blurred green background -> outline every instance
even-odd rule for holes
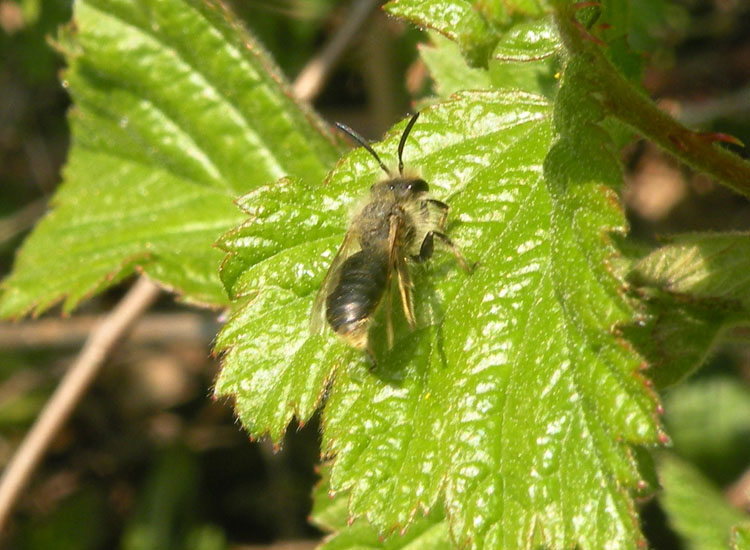
[[[264,546],[310,548],[322,534],[306,523],[318,452],[317,422],[289,433],[279,453],[267,442],[251,443],[235,422],[230,403],[215,403],[209,395],[218,366],[209,351],[219,323],[214,314],[189,309],[164,296],[129,340],[118,348],[37,471],[0,540],[0,548],[37,549],[210,549]],[[69,141],[65,114],[71,103],[58,80],[63,64],[52,45],[58,28],[71,18],[70,0],[0,0],[0,277],[10,272],[15,248],[42,214],[59,181]],[[729,133],[750,144],[750,7],[745,0],[679,0],[654,11],[651,0],[633,0],[633,14],[645,19],[642,34],[630,38],[646,59],[644,86],[662,107],[690,126]],[[665,394],[666,420],[676,453],[689,460],[720,487],[732,489],[750,465],[750,332],[736,330],[716,350],[696,377]],[[430,94],[431,82],[415,46],[429,36],[375,11],[336,66],[314,104],[326,119],[346,122],[373,139],[410,110],[413,101]],[[99,315],[109,310],[124,292],[117,288],[87,302],[72,319],[60,319],[54,310],[39,321],[0,325],[0,465],[5,465]],[[750,229],[750,203],[672,160],[649,144],[639,140],[622,152],[627,174],[624,192],[634,239],[649,243],[676,231]],[[235,0],[229,5],[270,51],[291,81],[342,25],[351,3],[333,0]],[[644,526],[654,549],[680,548],[656,499],[644,501]]]

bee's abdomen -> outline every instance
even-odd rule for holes
[[[337,285],[327,297],[326,304],[326,315],[329,323],[334,331],[347,339],[354,347],[363,348],[367,345],[367,333],[370,321],[384,293],[388,272],[388,255],[363,250],[352,255],[342,264]]]

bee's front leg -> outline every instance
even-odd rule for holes
[[[417,263],[421,263],[431,258],[433,254],[434,250],[434,231],[429,231],[426,235],[421,244],[419,254],[410,256],[410,258]]]
[[[471,273],[476,265],[469,266],[460,250],[447,235],[439,231],[429,231],[425,237],[420,248],[420,254],[411,257],[414,261],[419,263],[428,259],[432,256],[434,249],[434,237],[439,238],[456,259],[459,264],[467,273]]]

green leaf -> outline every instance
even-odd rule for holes
[[[228,301],[216,274],[223,253],[212,246],[217,237],[244,219],[233,203],[234,197],[287,175],[320,180],[338,155],[320,120],[292,100],[290,91],[265,53],[217,1],[173,0],[146,3],[123,0],[83,0],[75,3],[74,26],[61,39],[69,66],[63,79],[76,104],[70,113],[73,141],[62,185],[52,202],[54,207],[27,240],[3,289],[0,316],[19,316],[31,310],[38,313],[65,297],[64,311],[72,310],[81,300],[131,274],[136,267],[191,302],[223,306]]]
[[[750,282],[746,257],[750,249],[750,235],[742,233],[727,234],[687,234],[672,238],[670,243],[652,252],[634,265],[628,279],[649,299],[645,302],[647,310],[644,320],[625,329],[625,333],[638,350],[648,358],[653,370],[649,374],[660,389],[679,382],[702,364],[717,338],[726,326],[748,319],[750,300]]]
[[[491,85],[491,79],[487,70],[471,67],[467,64],[460,51],[459,47],[455,42],[436,33],[430,34],[432,44],[428,45],[422,44],[420,48],[420,56],[425,63],[435,84],[435,91],[437,95],[444,99],[457,92],[464,90],[476,90],[489,89]]]
[[[276,183],[262,187],[242,198],[238,203],[250,216],[250,220],[240,227],[227,233],[218,244],[229,253],[222,267],[222,278],[230,295],[246,301],[219,334],[215,347],[217,352],[226,352],[221,373],[215,385],[216,395],[236,396],[236,410],[245,427],[253,434],[268,432],[274,441],[279,441],[293,415],[305,423],[314,413],[335,368],[355,355],[342,344],[325,342],[321,336],[309,337],[309,293],[318,286],[345,229],[341,200],[346,200],[346,194],[333,198],[328,193],[328,188],[313,187],[294,179],[283,179]]]
[[[378,534],[377,530],[362,519],[353,523],[348,522],[348,495],[344,493],[334,495],[330,493],[330,467],[326,464],[322,470],[322,479],[314,490],[314,505],[311,514],[311,521],[323,530],[337,532],[328,538],[321,547],[323,550],[368,549],[403,549],[415,550],[450,549],[454,548],[449,535],[449,525],[444,516],[442,507],[437,507],[427,516],[417,518],[407,531],[395,534],[385,539]]]
[[[537,19],[525,20],[511,27],[502,37],[493,52],[493,58],[508,61],[537,61],[560,53],[562,49],[562,44],[559,37],[552,17],[548,15]]]
[[[489,65],[489,71],[494,89],[515,89],[543,95],[549,99],[553,99],[559,87],[559,76],[562,69],[560,57],[556,53],[531,47],[526,50],[525,54],[532,57],[528,59],[511,57],[520,54],[514,44],[510,49],[505,50],[505,45],[502,40],[493,53],[494,58]],[[536,21],[534,25],[519,25],[527,29],[541,27],[539,32],[543,32],[547,27]],[[540,54],[539,58],[533,57]]]
[[[223,278],[242,305],[220,335],[216,348],[226,354],[216,393],[235,396],[240,417],[254,437],[268,433],[277,442],[292,416],[304,423],[325,394],[323,452],[333,458],[330,491],[347,494],[349,518],[365,518],[381,536],[413,522],[424,511],[436,510],[444,501],[454,543],[479,548],[550,546],[600,548],[605,540],[625,548],[642,542],[630,489],[644,485],[648,467],[632,444],[653,444],[664,437],[656,421],[656,400],[637,370],[643,360],[623,345],[613,330],[634,317],[619,282],[606,267],[614,251],[606,232],[623,230],[624,218],[613,191],[622,178],[606,133],[596,125],[602,114],[575,86],[584,65],[570,65],[554,108],[543,97],[517,92],[466,92],[424,111],[405,146],[404,156],[409,168],[428,180],[435,197],[451,204],[448,232],[478,269],[467,277],[446,253],[413,270],[418,329],[410,333],[401,314],[394,314],[396,341],[392,351],[387,351],[382,310],[371,333],[378,367],[331,335],[308,337],[308,321],[312,299],[346,230],[348,214],[383,172],[363,149],[350,153],[321,186],[290,180],[259,189],[241,201],[252,218],[221,241],[229,253]],[[403,123],[375,148],[387,164],[393,164]]]
[[[435,83],[435,90],[440,97],[445,98],[458,91],[487,89],[506,90],[519,90],[542,95],[552,99],[557,92],[561,68],[560,55],[562,46],[550,16],[537,19],[525,20],[512,26],[502,37],[493,52],[487,69],[470,67],[462,55],[457,43],[436,33],[431,34],[432,45],[422,47],[420,53]]]
[[[469,0],[391,0],[384,8],[389,14],[409,20],[417,25],[437,31],[457,43],[471,66],[478,67],[486,67],[489,55],[498,38],[490,23],[483,15]]]
[[[750,233],[734,233],[732,234],[688,234],[675,237],[669,245],[660,248],[652,253],[635,266],[631,278],[634,283],[641,286],[650,286],[691,300],[712,300],[715,306],[728,310],[742,312],[745,316],[750,306]]]
[[[313,508],[310,514],[310,522],[317,526],[322,530],[330,532],[340,531],[346,528],[348,524],[348,507],[347,496],[345,493],[333,494],[330,490],[330,463],[323,463],[320,468],[321,479],[316,485],[313,492]]]
[[[642,303],[645,310],[642,316],[635,322],[621,328],[622,334],[635,349],[646,358],[649,366],[648,376],[658,390],[665,389],[680,382],[703,365],[724,327],[727,317],[727,311],[715,308],[711,303],[695,303],[662,296]]]
[[[673,442],[675,452],[698,466],[719,482],[728,483],[741,475],[750,460],[750,390],[739,380],[723,376],[722,377],[700,378],[675,388],[665,395],[665,422]]]
[[[726,550],[729,546],[733,526],[748,519],[742,512],[731,507],[717,488],[690,464],[670,455],[665,455],[659,463],[660,480],[664,488],[660,501],[667,515],[670,525],[678,533],[689,550]]]
[[[622,334],[648,361],[649,368],[648,375],[658,389],[663,389],[677,383],[703,364],[723,326],[725,313],[714,309],[710,303],[706,304],[696,301],[689,301],[665,294],[634,286],[630,293],[641,310],[641,315],[632,323],[621,327]],[[618,248],[621,254],[612,264],[619,278],[634,280],[631,273],[636,265],[652,251],[652,247],[625,239],[618,239]]]
[[[545,3],[532,0],[491,1],[471,2],[467,0],[392,0],[383,8],[391,14],[408,20],[420,26],[435,30],[455,43],[471,68],[487,68],[489,58],[518,61],[537,61],[550,56],[561,48],[550,16],[541,17],[545,11]],[[433,65],[441,61],[447,61],[454,67],[457,63],[451,54],[447,59],[435,54],[431,60]],[[474,89],[473,78],[463,87],[457,89]],[[501,87],[511,88],[512,84],[499,80]],[[458,76],[448,77],[449,81],[458,80]],[[462,66],[461,73],[469,74]],[[513,76],[512,71],[503,76]],[[490,54],[497,44],[496,52]]]
[[[416,519],[406,532],[383,539],[373,527],[363,521],[359,521],[350,526],[346,527],[328,539],[320,546],[320,550],[355,550],[376,549],[391,550],[405,549],[412,550],[451,550],[455,548],[450,538],[448,521],[443,517],[442,509],[437,509],[427,516]]]

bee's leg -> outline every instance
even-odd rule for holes
[[[392,349],[394,338],[392,320],[392,297],[391,295],[393,271],[396,266],[397,256],[397,248],[396,244],[398,237],[400,222],[400,217],[393,215],[389,218],[388,267],[385,292],[386,306],[386,327],[388,342],[388,348]]]
[[[407,266],[404,258],[400,256],[397,259],[396,269],[397,270],[400,296],[405,316],[411,330],[415,329],[416,324],[413,305],[412,286]]]
[[[441,201],[433,199],[426,199],[421,204],[421,211],[426,220],[430,219],[431,211],[439,210],[440,217],[437,223],[437,228],[441,230],[445,223],[450,206]],[[421,244],[419,254],[409,256],[409,259],[417,263],[421,263],[432,257],[434,246],[434,235],[438,231],[430,231],[425,236]]]
[[[410,256],[410,259],[417,263],[421,263],[427,260],[432,257],[434,249],[434,232],[430,230],[426,235],[421,244],[419,254]]]
[[[388,346],[388,350],[392,349],[394,340],[394,335],[392,319],[392,293],[391,291],[392,287],[391,283],[392,277],[392,270],[390,270],[387,279],[385,295],[386,305],[386,327]]]
[[[476,264],[469,266],[460,250],[451,240],[446,234],[438,231],[431,231],[427,233],[420,249],[420,253],[417,257],[420,262],[425,260],[432,256],[434,245],[434,237],[438,237],[454,256],[461,267],[468,273],[472,272]]]
[[[435,208],[441,212],[441,216],[438,222],[439,228],[443,228],[450,208],[447,204],[441,201],[433,199],[426,199],[423,204],[427,210],[431,205],[434,209]]]

